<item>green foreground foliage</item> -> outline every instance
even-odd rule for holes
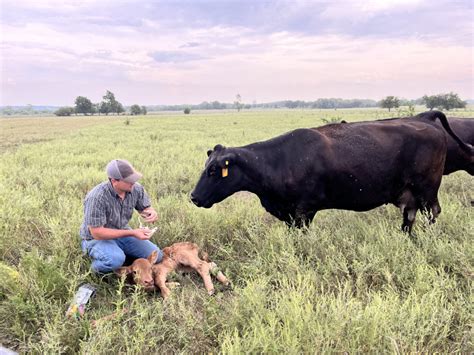
[[[207,150],[219,143],[229,146],[238,146],[269,138],[297,127],[312,127],[331,122],[381,118],[387,111],[371,110],[279,111],[181,115],[142,116],[100,121],[96,116],[73,119],[56,119],[63,128],[50,135],[55,119],[36,119],[37,132],[45,139],[25,140],[23,129],[13,129],[21,120],[1,122],[2,128],[12,125],[8,144],[1,149],[0,173],[0,343],[18,351],[40,353],[280,353],[349,352],[473,352],[472,305],[474,210],[470,205],[474,189],[473,178],[463,171],[443,178],[440,199],[443,211],[436,224],[430,225],[418,215],[414,240],[400,232],[401,216],[394,206],[386,206],[364,213],[332,210],[319,212],[307,230],[292,230],[265,212],[255,195],[240,192],[208,210],[195,207],[187,198],[203,168]],[[200,245],[233,281],[234,290],[221,290],[213,297],[208,297],[201,281],[196,275],[177,277],[182,284],[165,303],[158,294],[146,294],[111,277],[100,278],[90,273],[88,260],[80,253],[78,231],[82,216],[82,199],[91,188],[105,179],[105,164],[116,157],[128,159],[144,174],[142,182],[151,196],[160,218],[154,241],[162,247],[178,241],[192,241]],[[99,290],[80,321],[65,319],[65,312],[78,286],[85,281],[95,284]],[[117,317],[93,326],[90,322],[117,311]],[[473,111],[461,111],[455,115],[473,117]],[[138,225],[139,221],[136,215],[131,224]]]

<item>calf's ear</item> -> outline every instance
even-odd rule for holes
[[[129,275],[132,271],[130,267],[129,266],[127,267],[121,267],[115,270],[114,273],[120,277],[123,277]]]
[[[148,256],[147,260],[152,264],[154,264],[156,262],[158,255],[158,254],[157,250],[155,250]]]

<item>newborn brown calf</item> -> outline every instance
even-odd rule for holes
[[[179,242],[163,249],[164,256],[162,261],[158,264],[152,265],[155,285],[160,288],[162,296],[166,299],[170,294],[170,290],[166,284],[166,280],[167,276],[170,272],[175,270],[180,271],[187,271],[196,270],[202,278],[209,295],[214,294],[214,287],[210,276],[210,272],[222,283],[227,286],[231,283],[229,281],[217,268],[217,264],[208,261],[207,254],[203,254],[203,259],[199,258],[199,249],[196,244],[188,242]]]
[[[157,257],[157,252],[155,251],[147,258],[141,258],[137,259],[129,266],[120,268],[115,271],[118,275],[127,277],[128,281],[132,282],[142,287],[147,291],[154,291],[156,285],[160,290],[163,298],[167,298],[171,292],[166,281],[167,275],[172,271],[188,271],[196,270],[201,276],[209,295],[214,294],[214,287],[210,275],[211,273],[222,283],[227,286],[231,283],[218,269],[216,264],[208,260],[207,254],[204,253],[203,259],[199,258],[199,249],[196,244],[188,242],[174,243],[169,247],[163,248],[163,260],[158,264],[154,264]]]
[[[128,281],[132,282],[138,285],[143,287],[147,291],[152,291],[155,289],[153,277],[152,266],[155,262],[157,258],[157,252],[155,249],[148,258],[141,258],[134,260],[131,266],[121,267],[114,272],[120,276],[126,276]]]

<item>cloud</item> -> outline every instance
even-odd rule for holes
[[[161,63],[177,63],[193,61],[200,60],[208,59],[207,57],[191,53],[182,52],[174,51],[157,51],[149,54],[156,62]]]
[[[421,10],[422,5],[428,5],[432,6],[430,1],[428,4],[427,0],[347,0],[343,2],[330,2],[320,15],[324,18],[339,20],[344,19],[355,22],[360,21],[365,21],[380,14],[391,12],[391,14],[402,12],[409,12]]]
[[[473,97],[472,20],[472,6],[464,1],[379,1],[375,0],[321,1],[157,1],[60,1],[6,0],[2,17],[2,91],[8,91],[1,104],[34,103],[35,93],[40,91],[43,99],[49,98],[47,103],[71,103],[75,89],[87,97],[87,89],[97,95],[113,87],[118,98],[125,103],[178,103],[208,100],[231,101],[239,91],[245,100],[311,99],[330,96],[379,98],[387,93],[414,98],[430,91],[456,91],[463,97]]]
[[[180,46],[180,48],[190,48],[199,47],[200,45],[200,43],[196,42],[189,42],[185,44]]]

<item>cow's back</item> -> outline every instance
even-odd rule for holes
[[[446,145],[446,139],[443,133],[432,125],[416,122],[406,122],[395,121],[382,123],[376,122],[366,122],[328,125],[314,129],[327,138],[328,148],[323,156],[318,157],[325,162],[324,169],[312,172],[319,177],[315,183],[314,188],[322,184],[325,189],[325,204],[322,208],[338,208],[358,210],[369,210],[384,203],[393,202],[404,188],[411,184],[416,184],[427,175],[433,176],[434,185],[439,182],[444,164]]]

